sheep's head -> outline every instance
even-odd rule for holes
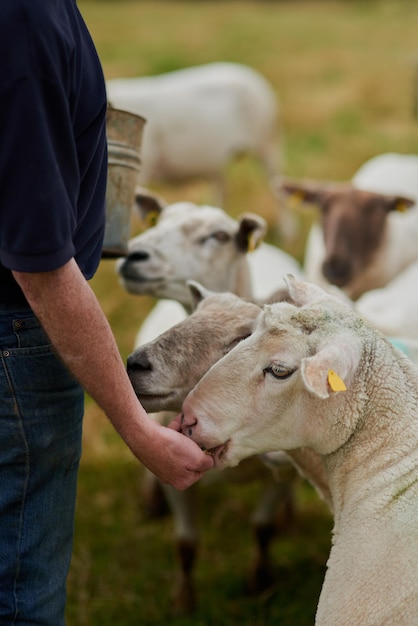
[[[209,370],[187,397],[183,405],[183,432],[203,447],[212,450],[217,466],[235,465],[242,459],[252,455],[279,449],[287,450],[307,446],[320,453],[329,453],[337,448],[351,435],[359,416],[356,411],[347,411],[347,404],[355,386],[355,377],[362,355],[362,342],[357,331],[358,320],[349,306],[313,285],[288,278],[288,301],[265,306],[250,337],[240,343]]]
[[[254,214],[246,213],[236,220],[227,215],[222,209],[208,206],[200,206],[190,203],[180,202],[160,208],[156,224],[130,241],[128,255],[117,262],[117,269],[123,286],[131,293],[146,294],[161,298],[169,298],[177,300],[187,308],[192,306],[187,280],[196,280],[209,289],[215,291],[230,291],[249,298],[252,292],[246,255],[260,243],[266,231],[266,223],[264,219]],[[143,193],[140,202],[144,204]],[[147,201],[148,208],[153,204]]]
[[[377,255],[381,254],[386,241],[387,217],[392,211],[401,211],[415,205],[414,201],[405,197],[371,192],[358,189],[350,184],[331,184],[299,182],[285,182],[280,189],[295,201],[312,204],[320,208],[320,216],[325,252],[322,267],[323,276],[332,284],[345,289],[351,296],[356,297],[350,291],[351,286],[358,277],[365,272]]]
[[[145,409],[152,412],[165,410],[180,411],[182,403],[187,394],[213,364],[227,353],[253,331],[256,319],[261,310],[258,306],[230,293],[214,293],[207,290],[197,283],[191,281],[189,285],[192,297],[196,304],[196,310],[182,322],[174,326],[154,340],[138,348],[129,356],[127,366],[129,376],[136,393]]]

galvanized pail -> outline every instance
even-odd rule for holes
[[[124,110],[115,109],[109,105],[107,112],[106,128],[108,151],[108,167],[106,201],[106,222],[103,248],[102,253],[102,258],[114,258],[126,254],[128,241],[130,236],[132,211],[136,186],[138,182],[138,175],[140,168],[140,151],[143,128],[146,120],[142,117]]]

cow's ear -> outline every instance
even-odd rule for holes
[[[244,252],[251,252],[259,246],[267,232],[267,222],[261,216],[251,213],[244,213],[238,217],[239,227],[235,237],[236,244],[238,249]]]
[[[149,227],[154,226],[157,221],[160,214],[166,205],[166,202],[161,197],[142,187],[137,187],[135,191],[135,208],[140,219]]]

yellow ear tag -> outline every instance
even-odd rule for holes
[[[334,392],[346,391],[346,385],[336,372],[332,370],[328,370],[328,382],[331,388]]]
[[[156,223],[159,215],[159,212],[157,211],[149,211],[146,216],[146,222],[149,228],[155,226]]]
[[[249,236],[248,245],[248,252],[253,252],[257,247],[258,246],[258,242],[254,233],[250,233],[252,234]]]
[[[402,201],[398,201],[396,205],[396,211],[399,212],[403,213],[407,211],[408,210],[408,206],[403,202]]]
[[[288,204],[291,208],[295,208],[304,202],[305,196],[304,192],[299,191],[295,191],[289,196],[288,200]]]

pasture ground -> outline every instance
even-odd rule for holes
[[[414,115],[418,52],[418,4],[412,0],[352,1],[214,2],[78,1],[96,43],[106,77],[153,74],[201,63],[223,60],[246,63],[261,71],[273,84],[280,99],[284,142],[284,173],[288,177],[347,181],[364,160],[381,152],[418,153],[418,120]],[[172,520],[147,521],[139,495],[142,469],[119,439],[100,410],[87,397],[83,458],[81,464],[74,553],[68,585],[67,626],[265,626],[306,626],[312,624],[330,544],[331,518],[310,487],[301,482],[297,495],[296,526],[278,536],[273,548],[277,581],[257,599],[246,592],[246,577],[254,552],[249,520],[261,485],[213,485],[203,488],[198,510],[202,531],[202,546],[196,570],[199,609],[193,618],[172,617],[170,607],[176,560],[172,542]],[[153,299],[126,294],[117,282],[113,261],[103,261],[92,285],[110,321],[124,360],[131,350],[138,327],[153,304]],[[228,169],[228,194],[225,208],[233,215],[252,210],[265,216],[270,226],[268,241],[281,243],[276,227],[277,209],[262,172],[252,160],[246,158]],[[174,187],[160,186],[157,190],[168,200],[189,199],[199,202],[214,203],[210,186],[197,182]],[[306,230],[315,216],[314,211],[298,211],[301,227],[300,239],[288,250],[302,260]],[[134,222],[133,233],[141,227]]]

